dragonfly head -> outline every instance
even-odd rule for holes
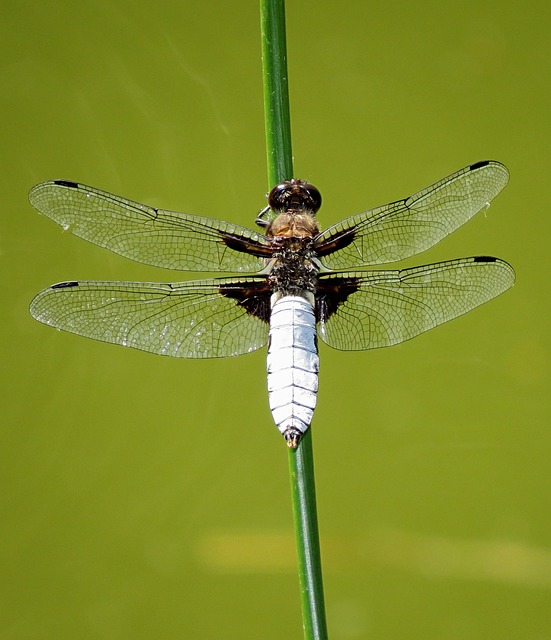
[[[298,179],[291,179],[277,185],[271,190],[268,196],[269,208],[276,212],[305,211],[314,214],[318,211],[321,206],[322,200],[319,190],[311,184]]]

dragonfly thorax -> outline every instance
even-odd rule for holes
[[[273,220],[271,221],[266,230],[266,235],[271,236],[289,238],[314,238],[319,232],[319,226],[315,217],[309,213],[302,210],[300,211],[292,211],[281,213]]]
[[[273,267],[269,277],[269,281],[273,291],[288,295],[300,295],[305,291],[315,293],[318,279],[318,268],[316,264],[312,238],[294,238],[278,237],[274,238]]]

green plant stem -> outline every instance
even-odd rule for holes
[[[325,640],[327,635],[317,517],[311,428],[309,429],[295,450],[289,449],[289,465],[292,503],[297,549],[304,635],[307,640]],[[269,188],[282,181],[293,177],[293,172],[285,29],[285,0],[261,0],[261,28],[266,140]]]
[[[308,429],[296,450],[289,450],[289,467],[296,542],[297,546],[299,575],[301,596],[304,637],[309,640],[327,640],[327,634],[320,550],[317,517],[315,483],[312,440],[312,430]]]
[[[284,0],[261,0],[261,28],[264,98],[265,125],[269,189],[283,180],[293,178],[293,170],[287,64],[285,23],[285,7]]]

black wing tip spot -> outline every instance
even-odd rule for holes
[[[489,256],[475,256],[473,259],[474,262],[495,262],[499,261],[499,259],[495,257]]]
[[[77,189],[79,185],[75,182],[74,181],[62,180],[54,180],[53,183],[59,186],[67,187],[68,188]]]
[[[491,161],[487,160],[483,161],[479,161],[475,163],[470,165],[470,170],[473,171],[491,164]]]
[[[51,289],[59,289],[75,287],[79,286],[79,282],[77,281],[69,281],[67,282],[62,282],[51,286]]]

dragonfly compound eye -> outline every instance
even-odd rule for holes
[[[297,179],[293,179],[279,184],[273,188],[269,194],[268,199],[270,208],[275,211],[303,210],[307,210],[315,214],[321,206],[321,195],[318,189],[311,184]]]

